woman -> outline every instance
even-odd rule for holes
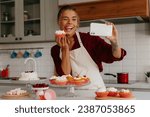
[[[57,45],[53,46],[51,50],[51,54],[54,61],[55,66],[57,75],[72,74],[73,76],[80,75],[85,75],[89,77],[91,81],[90,85],[83,87],[86,88],[94,88],[105,87],[104,83],[100,74],[100,73],[103,69],[102,64],[102,62],[109,63],[113,63],[111,62],[122,60],[125,55],[126,55],[126,51],[120,48],[118,44],[118,34],[117,30],[113,24],[112,23],[108,23],[108,25],[113,25],[113,32],[111,37],[105,37],[110,41],[111,45],[105,42],[104,40],[97,36],[92,36],[88,33],[77,32],[77,28],[79,27],[79,17],[76,11],[70,6],[65,6],[60,9],[60,10],[58,14],[58,24],[60,28],[60,30],[64,30],[66,34],[67,35],[63,38],[56,38],[56,41]]]

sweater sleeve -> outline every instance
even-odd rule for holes
[[[115,61],[119,61],[123,59],[126,54],[126,51],[125,50],[121,48],[121,57],[119,58],[115,58],[113,55],[112,50],[112,46],[99,37],[95,37],[96,39],[95,38],[96,41],[95,42],[96,46],[94,50],[96,54],[96,58],[101,61],[107,63],[111,63]]]
[[[113,55],[112,50],[112,46],[106,42],[102,39],[101,38],[97,38],[95,50],[96,52],[95,51],[97,59],[101,60],[103,62],[107,63],[111,63],[115,61],[119,61],[123,59],[126,54],[126,51],[125,50],[121,48],[121,57],[119,58],[115,58]]]
[[[58,76],[64,75],[64,73],[61,67],[61,59],[59,55],[60,55],[60,47],[56,45],[52,47],[51,50],[51,55],[53,59],[55,67],[56,72]]]

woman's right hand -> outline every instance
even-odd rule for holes
[[[55,37],[56,43],[63,49],[69,49],[69,47],[66,36],[62,37]]]

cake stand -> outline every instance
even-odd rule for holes
[[[87,85],[90,84],[90,81],[86,83],[81,85],[68,85],[70,84],[66,85],[59,85],[51,84],[50,82],[50,86],[54,87],[63,88],[67,88],[67,93],[64,95],[62,96],[71,97],[78,97],[80,96],[75,93],[75,88],[78,87],[82,87]]]

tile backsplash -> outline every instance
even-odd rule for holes
[[[103,78],[106,79],[117,80],[111,76],[104,76],[103,73],[113,73],[115,74],[119,72],[128,72],[129,74],[129,80],[131,80],[144,81],[145,79],[144,72],[149,71],[150,71],[150,24],[146,23],[141,23],[139,24],[132,24],[116,25],[117,28],[119,33],[119,42],[121,47],[124,48],[127,52],[127,56],[122,61],[111,63],[113,64],[107,64],[103,63],[104,69],[102,73]],[[0,49],[4,49],[17,48],[27,48],[42,47],[44,48],[40,50],[42,53],[42,57],[36,58],[35,58],[37,65],[37,71],[39,76],[42,77],[49,77],[53,75],[54,67],[53,61],[51,57],[50,50],[50,48],[56,43],[52,42],[54,43],[45,43],[25,44],[2,44],[0,45]],[[28,69],[34,69],[32,68],[33,66],[31,62],[31,66],[27,67],[24,63],[25,59],[23,58],[16,58],[14,59],[10,58],[10,55],[11,51],[7,52],[8,51],[5,52],[0,50],[0,67],[6,67],[7,64],[10,64],[10,76],[13,77],[19,77],[21,72],[22,72]],[[82,31],[86,32],[89,31],[89,27],[83,27],[78,30]]]
[[[141,23],[139,24],[130,24],[116,25],[117,28],[119,33],[119,41],[120,47],[124,48],[127,52],[127,56],[121,61],[112,63],[113,64],[107,64],[103,63],[104,70],[103,70],[102,75],[103,79],[116,80],[114,77],[110,76],[104,76],[103,74],[106,73],[111,73],[115,74],[119,72],[128,72],[129,74],[129,80],[132,81],[145,81],[145,77],[144,74],[146,71],[150,71],[150,24],[148,23]],[[85,32],[89,31],[89,27],[82,27],[84,28],[80,28],[80,30],[84,30]]]
[[[37,66],[37,71],[39,76],[42,77],[49,77],[53,75],[54,70],[54,66],[53,61],[50,54],[50,48],[56,43],[36,43],[34,44],[9,44],[5,45],[1,44],[0,47],[2,49],[9,49],[13,48],[13,50],[0,50],[0,67],[3,68],[8,64],[10,65],[10,77],[20,77],[20,73],[29,70],[35,70],[34,67],[34,63],[33,61],[29,61],[29,63],[25,64],[24,65],[25,58],[13,58],[13,60],[10,56],[12,51],[14,50],[16,52],[20,51],[16,49],[16,51],[14,48],[43,48],[38,50],[42,52],[42,56],[38,58],[32,57],[35,59]],[[23,49],[21,50],[23,52],[26,51],[33,51],[35,54],[38,49]]]

